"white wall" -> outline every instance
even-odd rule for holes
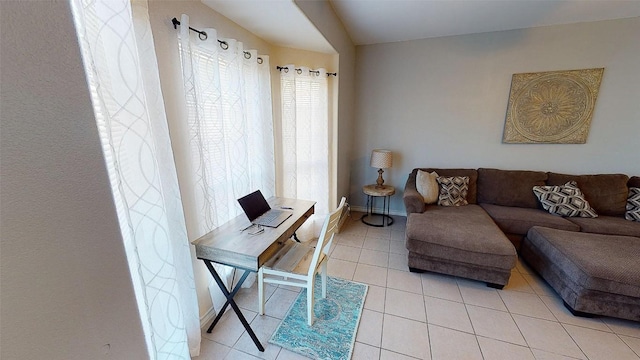
[[[328,1],[309,1],[293,0],[339,54],[339,64],[337,80],[338,84],[337,97],[337,108],[334,108],[334,114],[337,118],[337,127],[335,136],[337,140],[336,145],[333,149],[338,162],[336,178],[337,186],[336,192],[338,197],[347,196],[354,191],[349,184],[353,184],[352,151],[353,137],[361,135],[354,133],[354,106],[355,96],[354,92],[355,68],[355,48],[343,25],[331,7]]]
[[[0,246],[1,300],[0,359],[147,359],[147,352],[99,138],[68,2],[2,2],[0,6],[1,81],[0,96],[1,119],[0,206],[1,237]]]
[[[375,148],[388,148],[394,151],[394,167],[385,171],[385,183],[396,186],[398,193],[392,198],[391,212],[404,213],[401,193],[408,175],[414,167],[492,167],[504,169],[530,169],[578,174],[597,173],[623,173],[640,176],[640,18],[628,19],[418,40],[357,47],[356,63],[356,115],[354,155],[352,162],[351,194],[355,205],[364,207],[366,199],[361,191],[362,185],[374,182],[377,176],[376,169],[369,167],[370,151]],[[589,135],[586,144],[501,144],[512,73],[517,73],[590,68],[605,67]]]

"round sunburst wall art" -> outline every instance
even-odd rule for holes
[[[582,144],[586,141],[604,68],[593,69],[513,74],[503,137],[503,143],[549,143]]]

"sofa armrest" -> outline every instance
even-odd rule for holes
[[[417,169],[414,169],[409,176],[405,185],[403,196],[403,199],[407,215],[411,213],[422,213],[425,211],[425,207],[424,198],[418,193],[416,185],[416,181]]]

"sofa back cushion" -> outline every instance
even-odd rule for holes
[[[586,199],[599,215],[620,216],[624,216],[628,193],[627,183],[629,179],[628,175],[620,174],[579,175],[560,174],[549,172],[547,183],[549,185],[562,185],[570,181],[576,181],[578,187],[582,192]]]
[[[470,204],[477,204],[477,185],[478,173],[476,169],[462,169],[456,168],[450,169],[428,168],[420,168],[420,170],[431,172],[435,171],[440,177],[445,177],[462,176],[460,177],[469,176],[469,186],[467,196],[467,202]]]
[[[478,168],[477,195],[477,199],[478,203],[494,204],[495,205],[527,208],[538,208],[538,202],[533,190],[533,186],[542,186],[546,185],[547,173],[538,171],[502,170],[496,169]]]
[[[634,187],[640,188],[640,176],[632,176],[629,180],[627,184],[629,188]]]

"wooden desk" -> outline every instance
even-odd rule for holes
[[[315,202],[311,201],[273,197],[267,200],[272,208],[288,207],[293,209],[293,215],[276,228],[264,227],[264,232],[256,235],[249,235],[247,230],[241,231],[251,225],[244,213],[192,242],[195,246],[197,258],[203,260],[227,300],[207,331],[210,333],[229,305],[233,308],[248,333],[260,351],[264,351],[264,349],[233,299],[250,272],[257,272],[259,268],[282,248],[286,240],[293,236],[295,232],[314,212]],[[229,291],[213,266],[212,262],[231,266],[245,271],[233,289]]]

